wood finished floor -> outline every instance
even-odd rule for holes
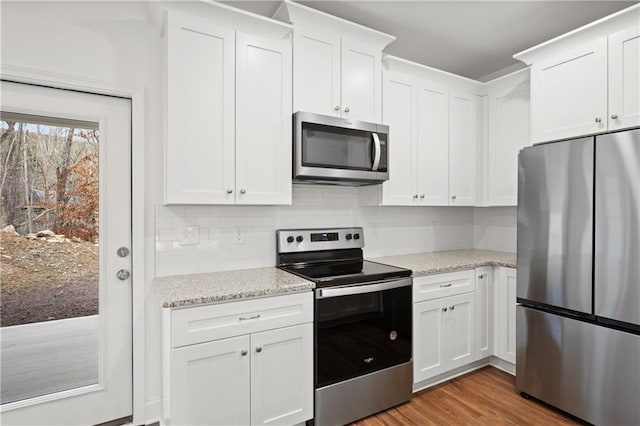
[[[515,392],[515,377],[493,367],[486,367],[479,370],[417,393],[411,401],[354,423],[353,426],[428,425],[579,425],[577,421],[537,401],[525,399]]]

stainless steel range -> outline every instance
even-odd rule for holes
[[[364,234],[362,228],[337,228],[333,229],[293,229],[277,231],[277,264],[280,268],[316,283],[314,324],[315,366],[314,378],[315,390],[315,411],[314,420],[316,425],[342,425],[386,409],[409,400],[412,395],[412,271],[369,261],[363,259]]]

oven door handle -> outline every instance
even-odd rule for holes
[[[343,296],[368,293],[393,289],[412,285],[412,278],[410,277],[401,279],[377,282],[370,284],[338,287],[317,289],[315,293],[315,298],[320,299]]]

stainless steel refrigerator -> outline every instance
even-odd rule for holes
[[[518,392],[534,397],[584,420],[597,425],[640,425],[640,128],[626,131],[538,145],[523,149],[519,155],[517,278],[517,294],[516,387]]]

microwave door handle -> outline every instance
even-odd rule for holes
[[[381,153],[381,146],[379,137],[377,133],[373,132],[372,135],[374,143],[374,159],[373,164],[372,171],[377,171],[379,166]]]

